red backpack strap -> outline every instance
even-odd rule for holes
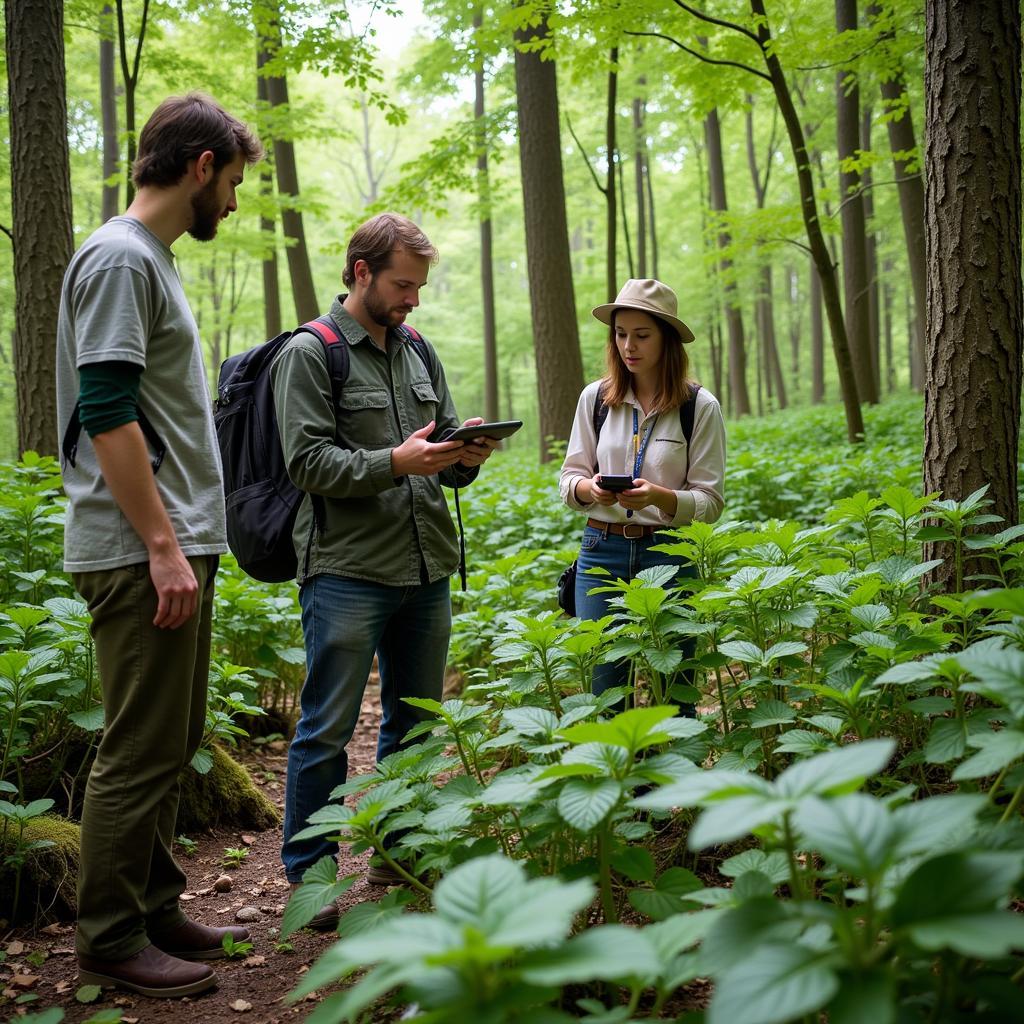
[[[325,346],[336,344],[341,340],[341,334],[331,315],[323,315],[300,326],[296,331],[307,331],[318,337]]]

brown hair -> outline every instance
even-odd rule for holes
[[[365,260],[372,275],[390,267],[392,252],[401,249],[429,259],[432,264],[438,260],[438,251],[416,224],[402,215],[386,212],[373,217],[358,228],[349,241],[342,278],[344,285],[350,289],[355,280],[354,266],[358,260]]]
[[[653,401],[653,411],[661,412],[680,407],[688,400],[690,393],[688,356],[677,328],[653,314],[649,314],[655,321],[662,334],[662,353],[660,361],[660,377]],[[604,403],[610,407],[622,405],[625,401],[627,392],[632,386],[632,376],[618,353],[615,337],[616,310],[612,314],[611,323],[606,351],[606,362],[607,372],[601,383],[601,392]]]
[[[215,173],[242,153],[247,164],[252,165],[263,157],[263,148],[255,134],[244,124],[229,114],[210,96],[196,91],[183,96],[173,96],[164,100],[151,115],[139,135],[138,152],[131,171],[136,187],[150,186],[169,187],[178,183],[186,172],[188,163],[206,151],[213,151],[214,157],[213,165]]]

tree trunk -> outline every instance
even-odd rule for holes
[[[646,181],[647,163],[647,148],[645,132],[645,101],[638,95],[632,102],[632,110],[634,137],[634,166],[637,218],[636,241],[637,261],[636,259],[637,274],[640,279],[647,279],[647,213],[646,209],[647,197]],[[641,88],[646,82],[642,76],[639,81]]]
[[[809,269],[809,300],[811,319],[811,352],[812,372],[811,403],[815,405],[820,404],[824,401],[825,390],[824,375],[824,337],[822,311],[822,302],[820,276],[812,257]]]
[[[100,72],[100,97],[103,151],[102,170],[103,180],[101,202],[101,219],[104,223],[119,212],[119,188],[114,176],[118,170],[119,144],[117,126],[117,104],[115,80],[114,26],[113,9],[109,3],[105,3],[100,16],[99,68]]]
[[[774,318],[773,287],[773,277],[770,263],[765,263],[761,266],[759,276],[760,284],[758,302],[761,312],[761,326],[765,359],[765,371],[769,394],[774,394],[778,409],[783,410],[788,406],[785,384],[781,369],[781,363],[778,350]]]
[[[864,428],[845,325],[834,271],[820,225],[808,155],[802,129],[782,66],[774,49],[763,0],[749,0],[757,25],[756,34],[790,140],[796,165],[803,218],[812,255],[819,274],[825,307],[828,318],[844,407],[848,439],[852,444],[863,440]]]
[[[987,531],[1018,523],[1017,466],[1021,401],[1024,300],[1021,276],[1021,32],[1019,3],[1012,0],[980,4],[970,0],[930,0],[926,5],[926,143],[925,147],[927,292],[924,489],[958,501],[987,484],[993,512],[1005,522],[984,526]],[[947,557],[932,576],[945,591],[964,589],[946,544],[926,543],[925,558]]]
[[[915,310],[913,340],[911,348],[910,372],[911,384],[918,391],[924,387],[924,371],[926,284],[924,207],[924,182],[919,168],[914,168],[916,145],[910,104],[906,100],[906,88],[902,70],[897,61],[897,71],[881,83],[882,104],[887,111],[900,110],[900,116],[887,121],[888,136],[892,153],[903,227]],[[869,20],[877,17],[881,8],[873,3],[868,9]],[[888,31],[881,38],[894,39],[894,34]]]
[[[264,161],[260,171],[259,188],[262,201],[260,205],[260,231],[262,239],[267,248],[261,261],[265,324],[265,337],[269,340],[282,332],[282,318],[275,219],[270,212],[273,208],[273,193],[272,148],[268,143],[267,150],[268,160]],[[257,97],[261,105],[268,104],[267,81],[259,72],[268,57],[262,46],[257,48]]]
[[[731,404],[735,417],[749,415],[751,410],[746,378],[746,355],[742,314],[739,306],[731,259],[722,255],[718,264],[728,335],[728,375]],[[717,110],[713,107],[704,120],[705,143],[708,154],[709,194],[711,210],[723,213],[728,210],[720,127]],[[721,226],[718,233],[719,250],[727,250],[731,242],[729,232]]]
[[[548,438],[563,440],[569,436],[583,378],[570,259],[562,167],[556,68],[554,60],[542,60],[539,51],[527,52],[517,47],[515,54],[517,114],[528,276],[537,378],[541,461],[549,461]],[[549,34],[546,19],[536,25],[517,30],[516,43],[523,44],[546,40]]]
[[[788,265],[785,270],[787,283],[786,290],[788,302],[789,314],[788,318],[791,361],[791,385],[793,391],[799,393],[801,389],[800,368],[800,346],[803,308],[800,299],[799,278],[795,267]]]
[[[281,216],[297,322],[302,323],[316,318],[320,311],[316,296],[306,241],[302,214],[295,201],[300,194],[293,140],[289,137],[279,137],[272,139],[279,197],[282,203]],[[268,100],[272,108],[288,107],[289,101],[286,76],[282,75],[265,75]],[[270,59],[281,47],[280,31],[275,8],[268,4],[266,10],[270,19],[269,28],[259,43]],[[283,123],[280,116],[275,123]]]
[[[127,141],[126,180],[126,206],[130,205],[134,198],[135,192],[132,176],[132,170],[136,155],[137,145],[135,110],[135,93],[139,78],[141,55],[147,28],[149,0],[143,0],[143,4],[139,28],[131,68],[128,59],[124,6],[123,0],[116,0],[116,9],[120,59],[125,95],[125,122]]]
[[[873,178],[869,165],[863,172],[863,200],[866,232],[865,243],[865,256],[868,290],[868,330],[872,363],[874,393],[880,399],[881,390],[880,314],[877,245],[877,237],[874,231]],[[872,110],[869,104],[864,109],[861,120],[861,147],[864,152],[872,152],[871,127]]]
[[[892,260],[887,258],[883,261],[882,270],[883,281],[881,290],[882,308],[882,318],[884,342],[886,373],[885,378],[887,392],[891,394],[895,389],[895,369],[893,355],[893,325],[892,296],[893,290],[890,283],[893,277],[894,267]]]
[[[618,287],[616,262],[617,242],[617,207],[618,187],[616,181],[617,147],[616,123],[618,47],[613,47],[609,57],[610,65],[607,88],[606,125],[605,141],[607,164],[607,174],[605,190],[606,208],[606,289],[607,301],[612,301],[618,293]]]
[[[5,41],[8,87],[12,228],[15,288],[15,342],[13,356],[17,404],[18,449],[52,456],[58,452],[57,423],[54,387],[57,319],[63,275],[73,253],[73,243],[62,3],[43,0],[5,0]]]
[[[493,245],[490,188],[487,149],[488,142],[485,126],[485,68],[482,53],[478,53],[474,70],[475,90],[474,114],[477,126],[477,191],[480,211],[481,283],[483,313],[485,394],[484,399],[484,418],[492,422],[499,418],[498,372],[493,263]],[[473,22],[474,36],[479,38],[482,26],[482,14],[479,7],[474,9]]]
[[[836,74],[837,140],[839,163],[839,189],[842,232],[843,306],[859,400],[873,404],[877,402],[871,356],[865,217],[860,171],[843,168],[843,161],[856,159],[860,144],[859,92],[855,75],[847,71],[840,71]],[[857,0],[835,0],[836,30],[840,33],[857,28]]]
[[[651,276],[655,279],[659,279],[659,255],[655,213],[655,204],[652,181],[651,167],[648,153],[645,147],[645,175],[647,199],[648,218],[647,216],[651,250]]]

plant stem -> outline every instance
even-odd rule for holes
[[[618,919],[611,883],[611,870],[608,843],[608,825],[603,825],[598,836],[599,878],[602,906],[605,923],[616,923]]]

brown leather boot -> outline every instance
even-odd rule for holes
[[[83,954],[78,954],[79,983],[122,988],[150,997],[171,998],[193,995],[213,987],[217,982],[217,976],[208,965],[193,964],[169,955],[151,944],[124,960],[111,961],[90,957]]]
[[[308,923],[306,927],[321,931],[333,930],[337,927],[340,915],[336,903],[332,900],[320,909]],[[291,882],[289,891],[294,892],[301,887],[301,883]]]
[[[212,927],[190,919],[172,929],[149,936],[152,944],[170,956],[190,961],[221,959],[228,955],[222,944],[224,936],[230,934],[235,943],[249,939],[249,931],[242,926]]]

